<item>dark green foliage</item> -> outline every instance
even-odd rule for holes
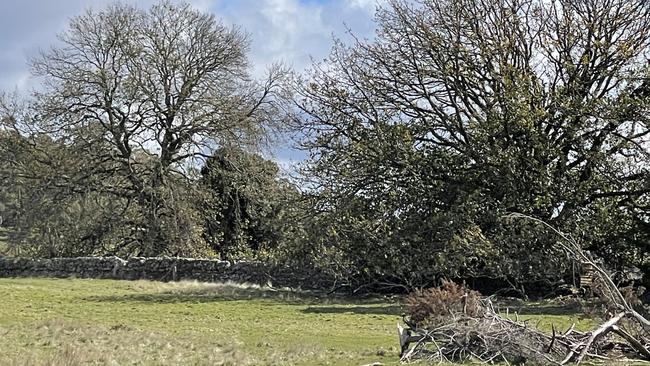
[[[374,285],[413,288],[429,285],[442,278],[495,277],[519,287],[524,281],[558,281],[574,266],[555,245],[556,238],[534,226],[508,223],[503,217],[513,211],[539,218],[576,238],[587,249],[607,259],[613,267],[646,264],[650,234],[650,96],[649,90],[650,9],[646,1],[393,0],[376,12],[377,39],[359,40],[348,46],[337,40],[329,59],[313,68],[297,88],[295,121],[299,123],[310,158],[304,165],[301,192],[279,176],[277,165],[249,152],[286,118],[285,70],[274,68],[265,83],[252,82],[246,60],[246,35],[186,6],[164,2],[145,11],[118,4],[73,19],[60,44],[31,62],[35,73],[48,84],[24,106],[5,96],[0,99],[0,205],[2,235],[11,254],[51,256],[96,255],[145,255],[220,256],[227,259],[260,258],[319,268],[337,276],[342,286]]]
[[[5,159],[1,176],[5,188],[0,195],[3,224],[7,234],[8,254],[49,257],[97,255],[115,255],[126,256],[142,254],[144,249],[141,245],[147,232],[147,223],[141,209],[134,202],[121,176],[112,174],[114,165],[109,162],[99,166],[93,166],[85,154],[79,154],[83,147],[54,140],[44,134],[27,137],[11,133],[0,135],[0,143],[11,148],[1,150]],[[190,193],[193,189],[179,179],[172,187],[175,200],[167,202],[174,207],[176,216],[171,220],[163,215],[159,216],[159,224],[165,226],[160,235],[169,235],[173,233],[186,233],[186,236],[169,238],[170,245],[169,250],[189,256],[207,254],[193,232],[201,233],[194,228],[194,202]]]
[[[277,247],[284,238],[285,227],[291,227],[290,223],[286,223],[288,207],[299,195],[288,183],[279,177],[279,168],[274,162],[266,160],[257,154],[248,152],[236,147],[219,148],[207,161],[201,171],[200,185],[205,195],[201,210],[204,229],[203,236],[206,242],[224,259],[232,259],[250,257],[255,253],[266,252]]]
[[[341,249],[350,266],[368,279],[382,278],[411,286],[427,285],[436,276],[494,275],[518,282],[562,277],[572,264],[555,248],[553,238],[530,227],[514,227],[500,218],[508,212],[519,212],[541,218],[580,239],[584,246],[618,264],[644,262],[648,235],[649,96],[642,92],[650,75],[644,56],[650,49],[650,9],[645,1],[619,2],[598,1],[560,2],[451,0],[445,1],[422,0],[413,2],[392,1],[377,13],[377,39],[346,46],[337,42],[328,61],[316,66],[301,88],[305,145],[313,154],[306,171],[319,198],[318,210],[328,228],[325,246]]]

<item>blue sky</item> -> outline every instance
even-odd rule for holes
[[[328,54],[333,34],[345,38],[346,25],[361,37],[373,36],[372,18],[377,1],[373,0],[188,0],[192,5],[203,11],[214,13],[226,23],[240,25],[251,34],[251,59],[256,71],[260,74],[271,62],[281,60],[300,70],[310,63],[310,56],[320,60]],[[99,8],[113,1],[107,0],[1,0],[0,5],[0,90],[27,89],[35,84],[35,80],[30,80],[27,60],[41,49],[48,47],[56,42],[56,34],[64,31],[70,18],[81,13],[88,7]],[[146,8],[156,0],[121,0]]]
[[[376,7],[382,0],[186,0],[196,8],[214,14],[227,24],[236,24],[244,28],[251,36],[251,51],[250,58],[256,75],[261,75],[269,64],[281,60],[300,72],[311,63],[310,59],[321,60],[328,55],[333,36],[346,39],[346,28],[352,29],[356,36],[363,38],[372,37],[374,32],[372,18]],[[56,43],[56,35],[66,29],[69,19],[90,7],[100,8],[114,1],[108,0],[0,0],[0,91],[19,91],[26,94],[39,83],[31,78],[27,59]],[[275,159],[287,166],[291,160],[300,159],[300,155],[286,147],[279,147],[275,154]],[[154,0],[121,0],[145,8],[158,1]]]

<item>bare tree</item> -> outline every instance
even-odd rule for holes
[[[194,10],[187,4],[179,5],[163,2],[145,11],[122,4],[112,5],[100,11],[91,10],[71,20],[69,29],[59,36],[61,43],[32,60],[33,72],[44,81],[45,91],[36,93],[34,109],[40,128],[51,136],[68,141],[89,158],[83,173],[75,183],[83,185],[86,178],[94,176],[97,189],[115,194],[138,207],[141,220],[134,232],[141,233],[137,241],[142,244],[141,254],[152,255],[165,253],[171,240],[188,240],[183,230],[172,238],[165,236],[180,218],[173,204],[179,200],[173,181],[184,177],[193,160],[208,156],[215,148],[228,144],[254,144],[260,142],[280,121],[279,113],[282,107],[281,82],[286,73],[279,65],[272,67],[266,80],[258,82],[250,78],[246,54],[249,44],[246,34],[236,27],[230,28],[219,23],[214,16]],[[106,177],[105,185],[99,177]]]

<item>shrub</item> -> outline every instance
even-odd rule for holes
[[[484,309],[480,302],[481,294],[462,285],[449,281],[443,281],[442,286],[437,288],[431,288],[424,290],[418,290],[410,294],[406,300],[406,312],[410,322],[418,327],[440,324],[447,317],[462,314],[472,317],[482,316]]]

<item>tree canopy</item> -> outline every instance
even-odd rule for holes
[[[409,288],[426,285],[439,278],[497,277],[515,285],[531,280],[558,281],[575,266],[555,245],[556,237],[538,227],[507,222],[504,217],[514,212],[535,217],[572,236],[586,249],[617,266],[649,264],[650,221],[650,6],[646,0],[390,0],[376,10],[376,36],[372,39],[335,40],[329,57],[298,77],[276,64],[261,81],[251,77],[248,34],[186,4],[160,3],[144,10],[119,3],[72,18],[59,43],[32,60],[32,70],[44,84],[30,99],[21,101],[6,94],[0,97],[0,182],[8,188],[0,192],[2,231],[13,254],[52,256],[95,255],[146,255],[219,256],[225,259],[263,258],[335,272],[343,283],[376,281]],[[282,178],[277,164],[258,155],[260,145],[288,126],[311,156],[301,165],[301,181]]]
[[[544,219],[580,237],[589,248],[613,259],[642,261],[647,245],[649,174],[649,80],[650,6],[644,1],[632,1],[434,0],[405,1],[395,0],[377,11],[377,39],[359,40],[350,46],[337,42],[329,58],[304,78],[300,108],[306,116],[304,146],[311,150],[313,158],[307,174],[321,192],[321,208],[331,213],[339,234],[335,242],[348,244],[360,265],[374,273],[409,278],[405,270],[413,271],[420,282],[435,273],[454,275],[460,270],[489,274],[484,268],[508,274],[543,277],[559,253],[548,253],[549,238],[514,232],[498,218],[506,212],[520,212]],[[493,263],[493,255],[507,260]],[[456,248],[453,242],[468,243]]]
[[[36,93],[24,116],[15,116],[5,107],[6,119],[20,120],[23,136],[36,131],[53,139],[66,151],[82,160],[75,171],[65,174],[53,167],[59,179],[72,191],[93,192],[119,205],[124,218],[110,226],[129,228],[107,252],[128,246],[135,254],[150,255],[179,253],[191,254],[201,236],[191,218],[195,213],[188,190],[193,170],[217,148],[225,143],[251,147],[266,138],[267,133],[280,124],[283,101],[280,85],[286,72],[278,66],[272,67],[266,79],[260,82],[250,78],[247,57],[249,43],[246,34],[238,28],[224,26],[214,16],[196,11],[187,4],[176,5],[169,2],[162,2],[145,10],[117,3],[99,11],[91,10],[72,19],[67,30],[59,36],[61,43],[32,60],[33,71],[43,82],[43,89]],[[103,219],[94,235],[105,236]]]
[[[285,179],[280,178],[278,165],[254,153],[247,152],[236,147],[223,147],[216,151],[206,162],[201,171],[200,184],[205,187],[203,190],[205,197],[201,205],[204,222],[204,240],[224,259],[251,258],[256,253],[267,252],[279,246],[282,240],[286,240],[285,234],[292,223],[283,221],[290,220],[289,207],[300,195]]]

